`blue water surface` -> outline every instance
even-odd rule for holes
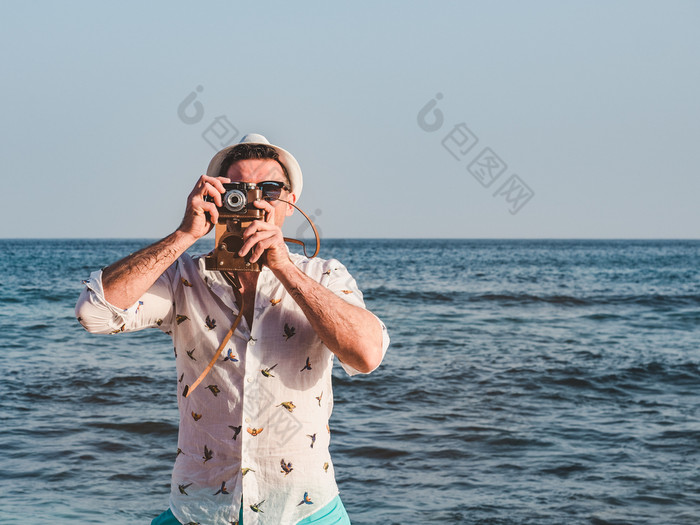
[[[460,240],[325,240],[320,256],[339,258],[357,279],[369,308],[386,322],[393,342],[382,366],[370,376],[348,378],[338,366],[334,371],[335,410],[332,419],[332,452],[342,497],[354,524],[700,524],[700,241]],[[170,338],[155,330],[111,336],[88,335],[74,319],[74,304],[89,273],[147,245],[149,240],[0,240],[0,424],[0,523],[147,523],[167,507],[171,469],[177,446],[176,379]],[[211,241],[201,241],[194,251],[209,251]]]

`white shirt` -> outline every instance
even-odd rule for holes
[[[172,472],[170,508],[180,523],[226,524],[237,523],[242,496],[244,524],[294,524],[330,503],[338,493],[329,451],[330,431],[328,424],[333,405],[331,374],[334,356],[316,335],[300,308],[267,266],[263,268],[257,282],[252,328],[243,319],[208,376],[187,398],[183,394],[207,365],[239,312],[231,286],[218,271],[206,271],[203,257],[181,256],[133,306],[123,311],[104,300],[100,271],[92,273],[76,307],[76,316],[88,331],[98,333],[119,333],[156,326],[173,337],[180,419],[177,458]],[[351,304],[364,308],[363,296],[345,267],[336,260],[310,259],[291,253],[290,258],[304,273]],[[382,328],[384,354],[390,342],[385,326],[378,320]],[[359,372],[341,363],[350,376]]]

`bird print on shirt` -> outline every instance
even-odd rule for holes
[[[262,504],[266,500],[264,500],[260,502],[255,504],[250,505],[251,510],[257,513],[263,513],[262,509],[260,508]]]
[[[253,436],[256,436],[260,434],[263,430],[263,428],[254,428],[248,427],[247,430],[247,432]]]
[[[227,489],[225,485],[226,482],[224,480],[221,484],[221,488],[213,495],[223,494],[225,495],[230,494]]]
[[[278,407],[282,407],[284,408],[291,413],[296,407],[292,401],[286,401],[288,402],[283,402],[276,406]]]
[[[211,316],[207,315],[205,321],[205,323],[206,327],[210,330],[214,330],[212,329],[216,328],[216,320],[209,317]]]
[[[311,441],[310,446],[310,448],[313,448],[316,440],[316,433],[315,433],[311,435],[307,435],[307,437],[309,437]]]
[[[262,375],[265,377],[275,377],[271,372],[278,364],[277,362],[276,364],[268,368],[262,369],[261,370]]]
[[[226,358],[225,356],[223,360],[224,361],[238,362],[239,361],[234,354],[232,349],[230,347],[227,352]]]
[[[176,323],[179,325],[183,323],[185,321],[189,320],[189,317],[185,315],[177,314],[176,317]]]
[[[313,504],[309,495],[308,492],[305,492],[302,501],[296,506],[299,506],[303,504]]]
[[[192,411],[191,414],[194,420],[194,421],[198,421],[202,418],[202,414],[194,413],[196,412]]]
[[[241,469],[242,475],[243,478],[248,472],[254,472],[256,471],[251,468],[245,467]]]
[[[286,477],[293,469],[292,464],[291,462],[287,463],[286,463],[284,459],[281,459],[281,473],[284,473]]]
[[[188,356],[191,360],[196,361],[196,359],[193,355],[193,354],[196,349],[197,348],[193,348],[192,350],[186,352]]]
[[[184,286],[188,287],[192,287],[192,284],[186,279],[181,277],[181,282]]]
[[[281,302],[281,299],[270,299],[270,302],[273,307]]]
[[[118,329],[116,329],[110,332],[110,334],[116,334],[122,332],[124,332],[125,328],[126,325],[124,324]]]
[[[318,402],[318,406],[321,407],[321,402],[323,394],[323,392],[321,392],[320,395],[315,397],[315,400],[316,398]]]
[[[221,392],[217,385],[213,384],[212,385],[208,385],[207,387],[212,393],[215,397]]]
[[[205,445],[204,448],[204,457],[203,455],[204,463],[205,463],[213,458],[213,451],[211,450]]]
[[[287,341],[296,334],[296,330],[294,326],[290,326],[286,323],[285,322],[284,329],[284,336],[286,341]]]
[[[234,434],[231,439],[236,440],[242,429],[242,425],[240,425],[236,427],[229,425],[227,426],[232,429],[234,432]]]
[[[305,370],[310,370],[312,369],[310,361],[310,357],[307,357],[305,366],[299,371],[302,372]]]
[[[188,493],[186,491],[187,488],[193,484],[191,483],[187,484],[179,484],[178,487],[180,493],[184,495],[188,495]]]

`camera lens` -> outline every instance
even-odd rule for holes
[[[247,202],[246,199],[246,195],[240,190],[235,189],[227,192],[224,196],[223,200],[223,204],[225,208],[232,212],[237,212],[242,210],[245,206]]]

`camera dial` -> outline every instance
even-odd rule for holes
[[[223,200],[223,204],[225,208],[232,212],[237,212],[241,210],[245,207],[247,203],[246,196],[243,192],[237,189],[234,189],[227,192],[224,196]]]

